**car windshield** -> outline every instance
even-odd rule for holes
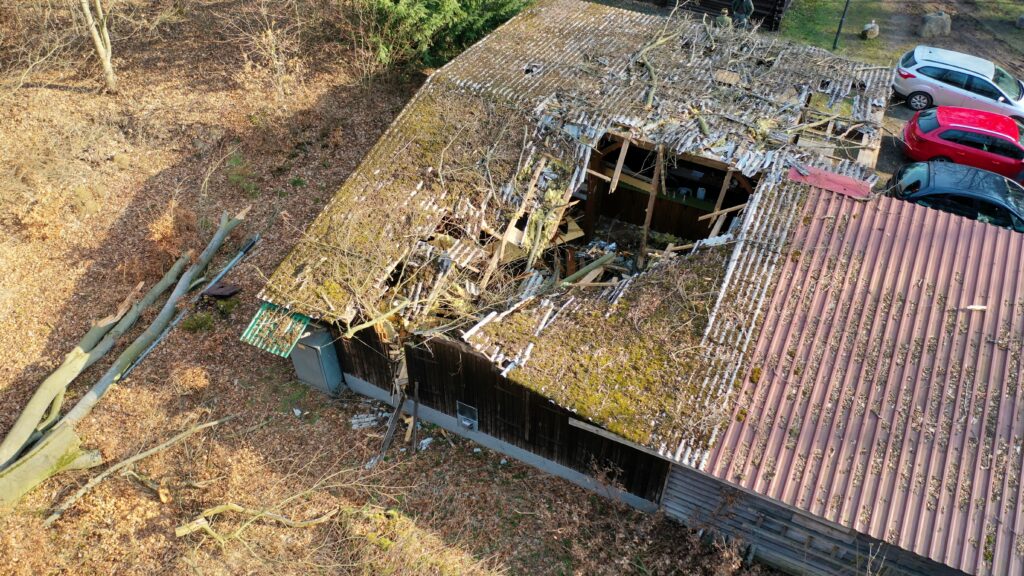
[[[897,184],[899,193],[911,193],[921,189],[927,185],[928,181],[928,165],[925,163],[914,163],[904,166],[900,171]]]
[[[1020,100],[1022,95],[1022,88],[1020,83],[1010,74],[1000,67],[996,66],[992,81],[997,85],[1004,94],[1008,96],[1011,100],[1016,101]]]
[[[1007,203],[1019,214],[1024,214],[1024,187],[1012,180],[1006,178],[1007,198]]]

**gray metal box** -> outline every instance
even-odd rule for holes
[[[290,355],[297,376],[299,380],[332,396],[337,396],[342,385],[343,376],[331,333],[323,328],[309,326],[310,331],[300,339]]]

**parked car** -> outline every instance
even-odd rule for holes
[[[896,70],[897,75],[893,87],[895,92],[906,99],[907,106],[915,110],[924,110],[934,105],[945,106],[956,106],[993,112],[1024,119],[1024,85],[1002,68],[987,60],[958,52],[925,46],[918,46],[902,57]]]
[[[1019,181],[1024,180],[1024,128],[1010,117],[985,111],[942,106],[918,112],[905,126],[903,135],[904,151],[909,158],[919,161],[950,161],[988,170]]]
[[[918,204],[1020,232],[1024,232],[1024,187],[1010,179],[982,169],[945,162],[918,162],[907,164],[900,168],[889,182],[888,187],[894,196]]]

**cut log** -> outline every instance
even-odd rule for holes
[[[220,226],[198,260],[181,276],[160,312],[143,334],[124,350],[115,362],[86,395],[69,411],[64,420],[74,424],[86,416],[112,385],[119,380],[122,374],[143,351],[159,336],[175,314],[178,301],[187,293],[193,282],[207,266],[228,235],[243,220],[247,209],[231,219],[226,214],[222,215]]]
[[[85,451],[81,449],[81,440],[72,426],[62,423],[57,425],[26,453],[9,467],[0,472],[0,508],[12,506],[25,494],[49,478],[64,471],[93,467],[102,463],[102,458],[97,451]]]

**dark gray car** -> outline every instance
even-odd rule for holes
[[[888,186],[894,196],[918,204],[1020,232],[1024,232],[1024,186],[995,173],[973,167],[945,162],[919,162],[904,165],[891,179]]]

